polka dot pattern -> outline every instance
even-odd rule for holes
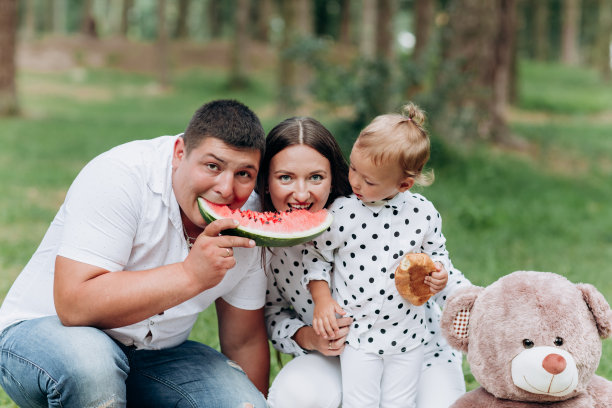
[[[329,230],[313,241],[317,250],[303,257],[304,269],[309,272],[301,278],[304,286],[311,280],[329,280],[334,273],[333,296],[349,315],[355,319],[346,341],[353,346],[376,354],[403,353],[428,342],[436,331],[429,328],[432,320],[425,317],[425,306],[416,307],[406,302],[397,293],[393,274],[403,254],[410,252],[424,252],[429,254],[434,261],[440,261],[449,272],[452,267],[445,245],[445,239],[441,231],[441,217],[432,204],[421,195],[408,192],[396,196],[390,200],[366,205],[354,196],[338,198],[329,209],[334,214],[334,222]]]

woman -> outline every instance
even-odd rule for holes
[[[318,408],[337,408],[341,403],[341,379],[338,355],[343,351],[345,339],[352,321],[348,316],[338,319],[340,330],[335,338],[325,339],[317,335],[311,326],[314,306],[309,292],[302,285],[300,280],[304,273],[301,260],[303,255],[311,249],[311,243],[293,247],[272,249],[265,254],[269,263],[266,309],[266,323],[270,340],[276,349],[295,356],[278,374],[269,391],[268,401],[271,408],[301,407]],[[279,211],[302,208],[315,211],[325,208],[338,197],[351,194],[347,164],[336,141],[328,130],[315,119],[304,117],[293,117],[282,122],[268,133],[265,153],[258,177],[257,189],[264,210]],[[435,333],[433,339],[425,345],[425,356],[416,405],[420,408],[445,408],[466,391],[461,366],[461,354],[451,349],[441,335],[439,329],[440,307],[429,301],[426,314]],[[451,269],[450,279],[465,279],[459,270]],[[444,302],[443,295],[435,301]]]

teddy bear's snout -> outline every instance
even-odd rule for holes
[[[555,353],[551,353],[545,357],[542,363],[542,367],[549,373],[555,375],[562,373],[567,367],[567,363],[565,359],[560,355]]]
[[[576,364],[571,354],[564,350],[556,347],[542,346],[522,350],[512,361],[512,379],[515,385],[519,388],[534,394],[549,395],[558,397],[568,395],[574,391],[578,384],[578,372]]]

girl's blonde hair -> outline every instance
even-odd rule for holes
[[[416,105],[411,102],[402,107],[401,113],[384,114],[377,117],[361,131],[355,143],[355,148],[367,150],[373,163],[377,165],[389,163],[397,163],[401,168],[405,176],[413,178],[416,185],[427,186],[433,183],[434,178],[433,171],[424,171],[424,167],[430,156],[430,142],[428,134],[424,127],[425,113]]]

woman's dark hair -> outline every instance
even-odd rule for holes
[[[265,154],[259,170],[256,189],[262,201],[263,209],[267,211],[275,211],[269,193],[266,192],[267,188],[270,161],[277,154],[289,146],[298,145],[305,145],[314,149],[330,161],[331,179],[331,191],[325,206],[326,207],[339,197],[349,195],[352,191],[348,179],[348,165],[337,142],[328,129],[315,119],[308,117],[291,117],[276,125],[268,134],[266,140]]]

